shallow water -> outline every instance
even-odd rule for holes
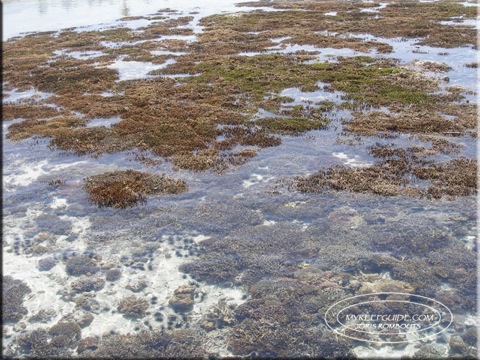
[[[310,132],[300,136],[283,136],[281,146],[263,149],[246,164],[220,175],[211,172],[193,173],[182,170],[176,171],[167,160],[153,166],[138,161],[134,152],[109,154],[96,158],[84,157],[48,149],[48,139],[31,139],[15,142],[6,139],[7,127],[19,119],[3,125],[3,149],[4,273],[26,282],[34,292],[25,304],[30,315],[48,306],[57,313],[47,324],[29,324],[29,329],[53,325],[64,315],[74,310],[75,304],[65,295],[73,279],[65,273],[62,259],[76,253],[96,253],[105,261],[120,264],[123,273],[120,282],[110,283],[96,293],[97,304],[92,311],[95,315],[94,322],[82,331],[82,336],[101,335],[111,330],[126,333],[150,328],[139,320],[128,320],[114,310],[120,298],[131,293],[126,287],[141,280],[148,281],[148,288],[141,293],[150,301],[157,296],[156,308],[163,306],[165,315],[174,314],[168,307],[168,300],[178,286],[186,284],[192,279],[179,271],[178,267],[196,256],[190,252],[198,242],[209,237],[245,239],[247,233],[255,240],[270,229],[312,239],[338,236],[339,243],[351,240],[354,244],[365,233],[375,237],[372,228],[381,227],[381,234],[397,231],[399,224],[410,229],[450,231],[458,242],[470,248],[475,232],[475,196],[448,201],[433,201],[425,199],[393,198],[345,193],[304,194],[292,191],[282,185],[282,180],[310,174],[332,165],[367,166],[375,161],[368,151],[370,145],[391,143],[404,147],[424,144],[403,134],[393,139],[363,138],[355,147],[338,141],[342,128],[342,120],[351,116],[349,110],[329,115],[332,121],[326,130]],[[152,14],[169,7],[187,14],[198,11],[190,25],[196,34],[201,31],[197,21],[205,15],[234,10],[234,1],[127,1],[40,1],[25,0],[4,2],[4,37],[8,38],[30,31],[58,30],[65,27],[84,26],[90,29],[129,24],[136,28],[145,25],[144,20],[114,21],[120,17]],[[82,187],[84,178],[105,172],[125,169],[169,174],[187,182],[190,191],[182,194],[150,197],[145,205],[128,209],[99,208],[90,202]],[[386,56],[399,59],[403,65],[417,59],[445,62],[454,69],[448,72],[449,84],[461,85],[471,90],[476,90],[476,70],[463,66],[476,60],[477,51],[469,48],[446,49],[417,46],[413,40],[381,39],[367,35],[363,38],[390,43],[395,52]],[[245,290],[236,284],[202,284],[200,289],[205,292],[205,299],[196,303],[189,320],[192,324],[221,299],[237,305],[244,302]],[[283,89],[280,95],[294,98],[283,106],[306,105],[326,100],[341,103],[341,93],[324,91],[303,92],[296,88]],[[120,71],[120,81],[145,77],[150,71],[174,63],[173,59],[161,65],[138,62],[124,62],[120,60],[109,66]],[[291,53],[299,50],[320,51],[316,61],[334,60],[338,56],[351,56],[361,54],[348,49],[323,49],[293,44],[279,44],[268,52]],[[462,145],[461,156],[476,157],[476,140],[465,136],[449,140]],[[33,98],[44,99],[51,95],[30,90],[23,92],[10,92],[6,103]],[[38,271],[39,260],[51,256],[59,260],[50,271]],[[94,119],[87,126],[113,126],[120,118]],[[147,261],[137,267],[124,265],[140,251]],[[385,355],[386,347],[375,350],[362,348],[356,350],[359,355]],[[97,52],[67,54],[81,59],[102,56]],[[32,254],[32,246],[42,243],[49,251],[45,254]],[[210,348],[222,355],[230,355],[225,344]],[[144,317],[157,329],[167,321],[155,322],[153,314]],[[292,261],[303,263],[311,258],[292,255]],[[325,221],[333,223],[332,230],[325,231],[322,227]],[[13,336],[17,331],[8,326],[5,334]],[[57,187],[51,184],[56,179],[62,179],[64,183]],[[268,112],[260,110],[257,117],[271,116]],[[450,155],[438,155],[439,160],[449,160]],[[337,261],[332,254],[331,263],[318,265],[326,267]],[[410,354],[415,350],[410,347],[401,355]],[[160,55],[178,55],[182,54],[156,52]],[[347,213],[356,215],[344,221]],[[360,251],[360,246],[351,251]]]
[[[153,14],[162,9],[172,8],[182,11],[195,11],[203,14],[234,10],[233,4],[244,2],[245,0],[228,1],[218,0],[207,1],[177,0],[174,4],[167,0],[100,0],[90,1],[68,0],[5,0],[3,4],[4,27],[3,32],[4,39],[19,35],[26,32],[41,31],[54,31],[64,28],[86,26],[112,22],[122,17],[139,16]],[[133,24],[138,25],[135,21]]]

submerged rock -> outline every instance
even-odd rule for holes
[[[177,312],[184,312],[191,311],[193,307],[194,303],[194,297],[195,287],[188,285],[182,285],[174,291],[174,295],[169,299],[169,305]]]
[[[10,276],[4,276],[2,284],[2,293],[3,297],[2,306],[3,322],[17,322],[22,319],[24,315],[28,314],[28,310],[23,306],[23,300],[26,294],[30,293],[31,289],[23,281],[14,279]]]
[[[449,343],[450,349],[450,354],[460,353],[461,355],[466,350],[467,346],[461,337],[457,335],[453,335],[450,339]]]
[[[149,305],[148,301],[144,299],[134,295],[126,297],[121,300],[117,308],[119,312],[123,314],[128,317],[142,317],[145,315],[145,311],[148,309]]]
[[[126,287],[127,289],[133,291],[131,292],[137,293],[141,291],[147,287],[148,285],[148,283],[144,280],[140,280],[127,285]]]
[[[105,276],[106,274],[106,280],[110,282],[113,282],[117,280],[121,277],[121,270],[119,269],[111,269],[107,271],[106,270]]]
[[[36,313],[31,316],[28,321],[31,323],[39,323],[37,322],[43,323],[47,323],[52,320],[55,315],[56,317],[56,312],[53,308],[50,308],[46,309],[42,309],[40,310]]]
[[[87,256],[82,255],[80,256],[75,256],[67,260],[66,265],[66,272],[70,275],[77,276],[96,273],[100,269],[95,262]]]
[[[94,319],[93,315],[89,312],[80,309],[75,311],[64,316],[61,320],[62,321],[69,322],[73,322],[75,323],[82,328],[88,327],[92,322]]]
[[[79,293],[84,292],[97,291],[101,290],[104,286],[105,284],[105,280],[97,276],[93,277],[82,276],[82,277],[77,280],[72,282],[71,285],[72,291]]]
[[[78,342],[77,353],[82,353],[87,350],[96,350],[98,347],[99,341],[97,338],[93,337],[88,337],[83,339],[82,339]]]
[[[38,264],[38,267],[39,271],[48,271],[54,267],[57,263],[58,261],[55,259],[51,257],[49,257],[47,258],[41,259]]]

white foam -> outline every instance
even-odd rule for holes
[[[263,221],[262,225],[267,226],[272,226],[276,224],[278,222],[271,220],[264,220],[264,223]]]
[[[53,209],[64,209],[68,207],[68,204],[66,199],[54,197],[53,201],[51,202],[50,207]]]
[[[369,166],[372,164],[365,162],[363,162],[359,160],[361,158],[357,155],[353,155],[355,156],[353,158],[346,154],[342,152],[337,153],[336,152],[332,153],[333,156],[342,160],[344,164],[353,167],[364,167]]]
[[[15,168],[15,172],[11,174],[4,176],[4,180],[3,184],[6,191],[14,191],[17,187],[22,186],[27,186],[36,181],[39,177],[48,173],[49,172],[43,168],[48,164],[49,160],[43,160],[37,163],[33,164],[26,164],[21,160],[16,160],[11,164],[7,165],[9,169]]]
[[[252,174],[249,179],[243,181],[243,186],[244,188],[248,188],[254,185],[259,183],[263,180],[263,176],[258,174]]]
[[[367,12],[374,13],[378,12],[382,9],[387,7],[388,3],[380,3],[378,7],[366,8],[361,9],[360,12]]]

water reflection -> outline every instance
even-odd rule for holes
[[[143,0],[139,1],[125,0],[89,0],[85,1],[73,0],[8,0],[3,2],[4,20],[4,40],[25,32],[58,30],[62,28],[71,27],[84,26],[113,21],[122,17],[144,15],[153,13],[165,7],[166,0]]]
[[[49,6],[57,6],[56,1],[46,0],[37,0],[39,14],[43,14],[47,13]],[[60,4],[63,9],[69,10],[79,6],[78,0],[61,0]],[[116,0],[88,0],[87,2],[90,7],[95,6],[101,5],[105,3],[111,4],[120,3]],[[126,0],[121,1],[121,11],[123,16],[130,16],[130,7]],[[14,1],[6,1],[7,4],[11,3],[20,2],[18,1],[13,0]],[[145,0],[146,3],[151,3],[151,0]],[[84,2],[79,2],[82,3],[86,3]]]
[[[42,14],[46,13],[46,12],[48,8],[48,2],[45,0],[39,0],[38,3],[38,8],[40,13]]]
[[[126,17],[127,15],[128,17],[130,12],[128,6],[129,5],[127,5],[125,0],[124,0],[122,6],[122,15]]]

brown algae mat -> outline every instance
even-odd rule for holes
[[[184,181],[173,179],[165,175],[153,175],[132,170],[127,170],[101,174],[89,177],[85,179],[85,189],[89,194],[91,200],[101,206],[110,206],[123,208],[146,201],[145,194],[175,194],[187,191],[187,187]]]
[[[315,60],[315,52],[269,53],[271,46],[293,44],[332,48],[391,53],[393,48],[385,42],[362,39],[361,35],[368,34],[389,38],[418,39],[418,44],[445,47],[476,46],[474,29],[459,25],[446,25],[441,21],[476,18],[476,10],[453,1],[391,3],[375,12],[360,11],[379,7],[378,3],[360,3],[287,1],[247,4],[253,6],[270,6],[282,11],[268,12],[261,10],[209,16],[200,20],[204,30],[193,43],[182,40],[180,36],[193,35],[192,31],[183,27],[193,19],[190,15],[171,19],[162,11],[149,18],[156,21],[138,31],[122,28],[80,32],[68,30],[33,34],[4,42],[4,78],[6,90],[35,88],[50,95],[47,99],[4,104],[3,120],[25,119],[10,126],[7,137],[14,141],[34,136],[51,138],[49,147],[82,155],[98,156],[127,150],[146,151],[172,162],[176,168],[198,171],[212,170],[221,173],[230,168],[241,165],[257,154],[259,148],[281,145],[281,136],[291,136],[328,128],[330,115],[341,109],[353,110],[353,119],[344,123],[344,131],[357,135],[386,137],[394,133],[456,135],[472,131],[476,125],[476,106],[463,102],[466,92],[457,87],[445,87],[439,78],[427,76],[423,72],[448,73],[449,65],[429,61],[405,67],[393,59],[367,56],[339,57],[336,62]],[[318,82],[325,84],[324,90],[344,94],[342,104],[332,103],[319,111],[321,104],[288,106],[293,99],[279,95],[283,89],[296,87],[305,92],[318,90]],[[120,57],[125,61],[143,61],[161,64],[168,60],[175,60],[169,66],[153,71],[148,79],[120,81],[118,71],[109,67]],[[121,121],[110,128],[87,126],[89,121],[98,118],[120,117]],[[333,188],[364,192],[398,194],[396,190],[381,191],[363,187],[336,186],[332,183]],[[346,170],[355,175],[352,181],[368,181],[372,169]],[[389,173],[377,181],[396,187],[403,181]],[[79,59],[68,55],[69,52],[96,51],[98,56]],[[260,108],[268,111],[274,116],[258,119],[255,115]],[[158,36],[179,36],[179,38],[158,41]],[[254,52],[252,56],[240,56],[241,52]],[[164,51],[159,55],[153,55],[152,51]],[[375,110],[384,107],[388,112]]]

